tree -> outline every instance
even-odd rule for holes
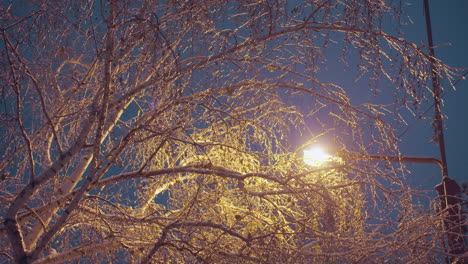
[[[1,85],[1,176],[2,258],[20,263],[53,263],[78,259],[91,262],[120,259],[129,262],[176,263],[195,262],[224,263],[381,262],[386,259],[396,263],[438,261],[443,253],[441,216],[412,202],[415,192],[405,185],[403,164],[365,160],[334,161],[320,167],[309,167],[302,162],[301,151],[308,145],[330,134],[340,152],[399,154],[395,126],[402,122],[397,118],[407,106],[417,113],[430,97],[430,59],[422,48],[404,39],[393,27],[402,18],[399,3],[390,1],[219,1],[215,0],[129,1],[18,1],[2,4]],[[349,95],[350,89],[324,79],[322,74],[329,60],[337,59],[361,79],[368,79],[369,91],[376,92],[375,101],[354,106]],[[437,77],[450,79],[457,73],[436,59]],[[378,102],[379,94],[394,94],[392,104]],[[388,92],[379,92],[379,86],[394,87]]]

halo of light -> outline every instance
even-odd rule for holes
[[[320,166],[324,164],[326,162],[331,161],[332,157],[331,155],[327,154],[326,150],[322,147],[318,146],[312,148],[304,150],[304,156],[303,158],[305,163],[312,166]]]

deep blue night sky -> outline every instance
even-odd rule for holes
[[[468,1],[464,0],[436,1],[429,1],[434,45],[436,46],[435,55],[449,66],[462,69],[457,73],[464,74],[468,71],[468,37],[467,30],[463,27],[468,26]],[[440,83],[444,88],[442,114],[447,117],[444,120],[446,149],[449,177],[455,179],[459,184],[468,181],[468,177],[464,174],[468,171],[468,124],[466,116],[468,112],[468,81],[460,80],[453,80],[456,85],[456,90],[452,89],[447,80],[441,79]],[[427,98],[427,102],[422,106],[422,111],[429,110],[421,119],[406,112],[405,121],[409,124],[406,126],[396,127],[395,135],[401,135],[399,143],[402,156],[427,157],[440,158],[439,146],[432,140],[435,133],[431,124],[434,118],[433,98]],[[340,50],[332,49],[325,53],[330,58],[329,62],[319,75],[321,81],[325,83],[330,82],[336,83],[345,89],[350,97],[352,104],[357,105],[373,100],[383,104],[391,104],[393,100],[393,92],[395,88],[390,82],[384,83],[378,87],[381,91],[377,99],[369,91],[366,76],[356,82],[356,76],[335,59]],[[403,37],[421,47],[427,46],[427,35],[423,4],[423,0],[417,0],[403,7],[406,16],[401,19],[406,24],[402,27]],[[434,164],[406,164],[411,172],[407,177],[411,186],[418,190],[425,190],[430,197],[437,197],[433,187],[441,182],[442,176],[440,168]],[[387,33],[395,35],[391,30],[396,25],[387,23],[386,28]],[[351,66],[353,66],[353,57],[348,57]],[[370,153],[386,155],[388,153]],[[325,140],[325,145],[332,143]]]

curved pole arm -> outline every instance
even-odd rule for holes
[[[443,169],[443,165],[441,161],[439,159],[431,157],[423,157],[401,156],[397,156],[375,155],[368,155],[357,153],[353,154],[355,153],[350,154],[348,153],[343,155],[339,155],[340,157],[345,158],[353,158],[361,160],[366,160],[387,161],[394,162],[417,163],[430,163],[438,165],[441,169]]]

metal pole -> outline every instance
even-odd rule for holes
[[[430,163],[438,165],[441,169],[442,171],[443,167],[443,164],[441,160],[431,157],[423,157],[401,156],[396,156],[374,155],[368,155],[357,153],[347,153],[346,155],[342,155],[346,158],[354,158],[360,160],[366,160],[387,161],[394,162],[415,163]]]
[[[445,144],[443,130],[443,123],[441,111],[440,85],[438,81],[437,74],[435,68],[435,52],[433,46],[432,29],[429,9],[429,5],[428,0],[424,0],[424,7],[426,22],[426,26],[428,41],[429,58],[431,69],[431,74],[433,90],[434,104],[435,111],[434,116],[434,124],[435,132],[440,152],[442,165],[443,177],[448,177],[447,161],[446,159]]]
[[[429,58],[431,68],[431,72],[435,110],[434,115],[434,125],[436,137],[439,147],[441,161],[442,175],[443,173],[442,183],[434,187],[438,193],[441,204],[441,211],[444,215],[444,225],[446,233],[448,245],[448,253],[451,255],[450,260],[459,263],[468,263],[468,259],[463,257],[459,258],[456,256],[462,256],[468,250],[464,236],[465,231],[464,218],[461,201],[461,190],[457,183],[448,177],[448,173],[443,130],[443,123],[441,111],[441,100],[440,95],[441,91],[439,82],[437,76],[435,64],[436,62],[432,33],[432,28],[428,0],[424,0],[424,9],[428,42]]]

